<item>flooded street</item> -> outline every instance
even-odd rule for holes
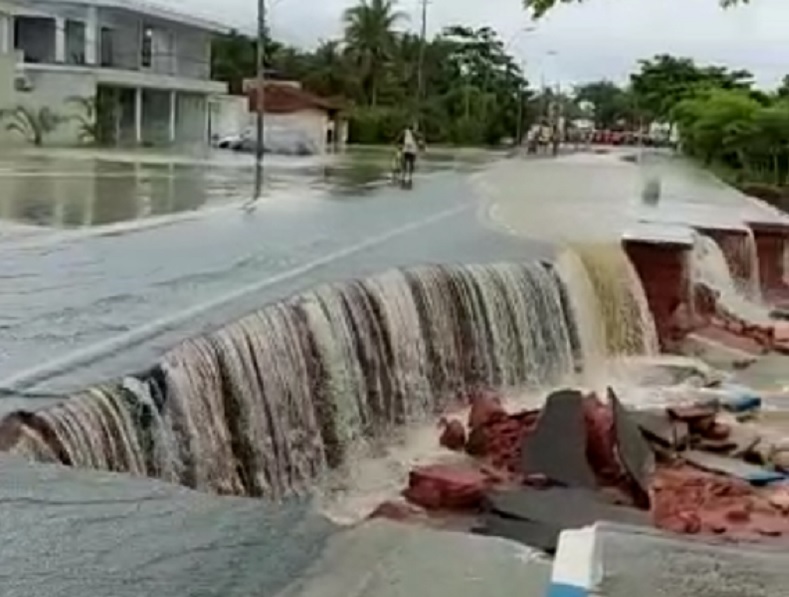
[[[401,594],[391,576],[370,574],[383,560],[396,577],[425,585],[442,562],[455,568],[460,560],[469,578],[518,579],[518,590],[547,582],[547,567],[514,543],[377,522],[339,529],[332,521],[349,520],[400,491],[414,462],[432,460],[440,450],[432,421],[372,456],[355,439],[362,436],[362,421],[381,415],[373,408],[383,386],[369,372],[398,388],[394,395],[416,413],[434,412],[446,387],[471,379],[533,382],[537,404],[549,378],[575,369],[578,350],[591,366],[582,336],[586,315],[570,308],[588,297],[581,285],[561,285],[554,269],[534,260],[553,257],[558,245],[575,237],[609,241],[640,221],[690,223],[711,213],[730,220],[754,206],[681,162],[660,159],[645,169],[612,156],[574,155],[544,162],[491,155],[436,154],[409,191],[387,183],[387,151],[369,152],[324,160],[269,160],[266,196],[251,214],[240,209],[251,187],[252,171],[245,156],[226,154],[204,159],[124,155],[33,156],[4,160],[0,254],[0,386],[20,391],[1,400],[2,410],[33,409],[58,399],[52,395],[129,374],[124,381],[73,394],[62,406],[38,412],[39,429],[62,429],[72,467],[29,464],[10,456],[1,463],[0,522],[8,537],[0,573],[10,594],[219,595],[348,595],[362,587],[377,594]],[[392,267],[420,264],[490,264],[498,267],[423,268],[341,285],[261,310],[257,315],[176,347],[180,340],[219,326],[281,298],[330,282],[375,274]],[[331,422],[348,451],[347,469],[327,479],[314,442]],[[638,191],[654,167],[665,183],[662,205],[645,212]],[[281,502],[211,494],[269,496],[267,483],[279,486],[288,497]],[[297,499],[308,477],[319,488],[315,503]],[[242,427],[251,421],[270,421],[275,434]],[[769,378],[784,362],[777,359],[761,374]]]
[[[486,231],[476,224],[476,203],[466,175],[491,158],[478,153],[460,157],[436,152],[426,164],[413,190],[405,191],[387,183],[388,152],[374,151],[333,158],[267,159],[267,195],[251,215],[239,209],[251,189],[253,172],[247,155],[221,154],[206,162],[149,158],[143,163],[128,154],[109,160],[85,154],[68,161],[58,154],[0,161],[0,211],[3,215],[0,302],[0,379],[48,391],[69,389],[147,366],[159,353],[184,337],[319,282],[350,277],[413,263],[500,260],[522,255],[523,244]]]

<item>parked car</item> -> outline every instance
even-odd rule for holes
[[[301,130],[282,127],[266,127],[264,131],[263,144],[265,153],[295,156],[306,156],[318,154],[319,150],[312,138]],[[219,138],[215,142],[215,146],[221,149],[252,153],[256,150],[256,133],[254,129],[248,128],[238,134]]]

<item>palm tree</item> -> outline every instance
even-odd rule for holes
[[[376,105],[380,77],[385,63],[392,58],[395,38],[393,28],[400,21],[406,18],[405,14],[395,9],[396,0],[359,0],[359,4],[348,9],[344,12],[345,34],[347,49],[359,68],[369,104],[372,106]]]
[[[61,115],[57,114],[47,107],[42,107],[37,111],[22,105],[13,108],[0,110],[0,121],[6,121],[5,130],[17,132],[29,142],[38,147],[42,146],[44,138],[58,127],[66,119]]]
[[[75,106],[80,112],[70,118],[77,122],[79,127],[79,136],[80,140],[86,143],[94,143],[98,141],[100,137],[100,125],[98,117],[98,112],[97,97],[92,97],[74,96],[67,98],[66,102]]]

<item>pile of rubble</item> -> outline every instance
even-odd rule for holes
[[[694,310],[685,303],[681,303],[673,312],[669,341],[673,347],[690,333],[700,334],[710,339],[755,355],[776,352],[789,355],[789,322],[783,310],[776,309],[769,313],[769,321],[749,321],[726,308],[719,300],[718,293],[697,282],[695,289]]]
[[[789,464],[788,453],[760,437],[746,420],[760,409],[760,399],[750,396],[727,402],[709,401],[646,411],[626,409],[610,389],[606,400],[571,389],[552,393],[542,409],[507,413],[498,397],[489,393],[474,397],[467,422],[449,418],[441,421],[440,444],[466,456],[461,463],[418,466],[411,471],[408,485],[403,494],[409,505],[399,508],[388,503],[377,514],[403,519],[439,517],[448,514],[470,516],[475,532],[507,537],[553,553],[561,531],[604,521],[656,527],[677,533],[725,537],[729,540],[789,541],[789,478],[783,471]]]

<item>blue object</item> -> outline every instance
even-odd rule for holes
[[[758,486],[763,486],[778,482],[787,481],[787,475],[775,471],[763,470],[764,471],[751,473],[746,475],[745,478],[751,485]]]
[[[741,413],[754,411],[760,409],[762,405],[762,398],[752,390],[744,386],[730,384],[726,384],[721,388],[728,396],[720,401],[725,410],[736,413]]]
[[[590,593],[587,588],[568,584],[553,583],[549,587],[546,597],[589,597]]]

